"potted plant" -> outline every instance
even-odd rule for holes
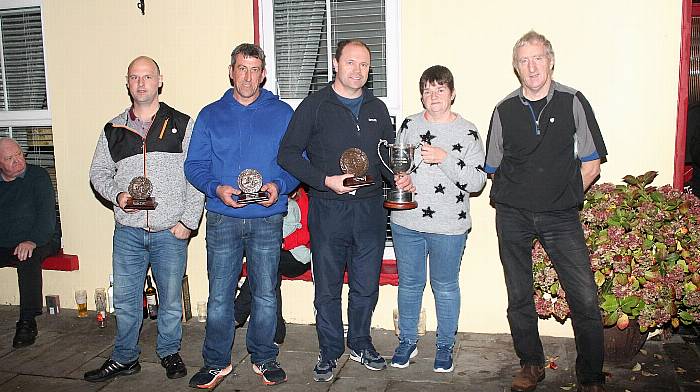
[[[598,289],[599,301],[607,336],[617,330],[631,332],[627,337],[617,339],[618,343],[636,353],[645,339],[645,333],[654,328],[677,327],[681,324],[691,324],[700,320],[700,222],[700,202],[694,195],[680,192],[667,185],[657,188],[650,185],[658,173],[651,171],[639,176],[624,176],[624,185],[603,184],[595,185],[588,191],[580,216],[591,257],[591,266]],[[562,322],[569,317],[569,310],[564,291],[549,258],[539,242],[535,241],[533,248],[534,301],[538,314],[543,318],[553,317]],[[606,360],[617,355],[607,352],[612,349],[606,342]]]

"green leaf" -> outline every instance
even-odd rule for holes
[[[605,281],[605,275],[599,271],[596,271],[594,274],[594,278],[595,282],[598,287],[601,287]]]
[[[617,298],[612,294],[604,294],[603,297],[603,302],[600,306],[604,311],[609,313],[617,310],[619,306]],[[617,316],[616,315],[615,320],[616,321],[617,320]]]
[[[615,275],[615,282],[619,284],[620,285],[624,285],[628,283],[628,279],[626,274],[622,273],[619,273]]]
[[[680,318],[684,321],[692,322],[694,321],[694,317],[690,313],[686,311],[683,311],[679,313]]]
[[[694,292],[697,290],[697,286],[693,283],[692,282],[688,282],[683,285],[684,293],[685,294],[687,295]]]
[[[639,181],[638,181],[637,177],[631,175],[627,175],[623,177],[623,181],[628,184],[633,185],[638,185]]]
[[[613,312],[607,315],[604,320],[604,325],[607,326],[611,326],[616,325],[617,321],[619,317],[617,311],[613,311]]]
[[[635,277],[632,282],[632,289],[636,291],[637,290],[639,289],[640,285],[639,279]]]
[[[648,171],[642,175],[642,177],[641,181],[643,181],[643,186],[645,186],[652,183],[655,178],[657,177],[658,173],[659,172],[653,171]]]
[[[559,287],[559,282],[556,282],[551,285],[549,290],[550,294],[555,295],[557,294]]]
[[[653,201],[657,203],[663,202],[665,198],[664,197],[660,192],[656,191],[657,192],[653,192],[650,196]]]

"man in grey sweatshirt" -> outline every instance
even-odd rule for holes
[[[128,375],[140,372],[138,339],[142,320],[143,290],[145,277],[150,264],[159,294],[157,353],[169,379],[186,376],[186,368],[179,354],[182,331],[180,322],[182,314],[181,301],[181,281],[186,269],[187,246],[191,231],[198,227],[203,207],[204,196],[185,180],[183,167],[194,123],[190,117],[159,101],[158,97],[163,83],[157,63],[151,58],[141,56],[130,62],[126,79],[132,106],[106,124],[99,137],[90,171],[90,180],[96,191],[113,205],[115,220],[113,243],[114,302],[117,321],[117,334],[112,355],[100,368],[85,373],[84,379],[93,382],[105,381],[119,375]],[[129,189],[134,177],[146,177],[152,186],[151,196],[157,204],[153,210],[141,210],[133,206]]]

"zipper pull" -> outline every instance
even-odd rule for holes
[[[360,131],[359,123],[356,123],[357,132],[359,133]]]

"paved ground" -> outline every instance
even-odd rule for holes
[[[43,392],[88,391],[119,392],[194,391],[186,386],[189,378],[201,365],[201,348],[205,325],[192,320],[184,325],[182,356],[188,367],[189,376],[176,380],[167,380],[154,351],[155,321],[145,320],[141,336],[142,353],[141,358],[142,370],[139,374],[115,379],[105,383],[94,384],[82,381],[82,373],[100,366],[111,352],[114,334],[114,325],[111,318],[106,329],[98,329],[92,316],[86,319],[78,319],[74,310],[63,310],[60,316],[42,316],[37,318],[40,333],[36,343],[31,347],[15,350],[11,345],[18,308],[14,306],[0,306],[0,391],[39,391]],[[266,387],[252,371],[244,344],[245,327],[239,331],[233,350],[234,372],[215,391],[375,391],[379,392],[508,391],[512,375],[517,366],[509,335],[493,334],[459,333],[455,352],[455,372],[446,374],[432,373],[434,350],[434,333],[429,333],[419,344],[419,354],[407,369],[390,368],[380,372],[372,372],[343,356],[332,383],[314,383],[311,376],[318,350],[315,327],[303,325],[289,325],[286,342],[281,346],[279,359],[288,374],[289,382],[278,386]],[[628,363],[606,365],[609,391],[655,392],[676,391],[700,391],[700,358],[695,328],[664,341],[648,340],[642,352]],[[573,339],[544,337],[543,341],[547,355],[558,356],[556,370],[548,369],[546,378],[536,391],[576,391],[573,367],[575,356]],[[373,330],[373,338],[379,352],[390,357],[396,341],[393,331]]]

